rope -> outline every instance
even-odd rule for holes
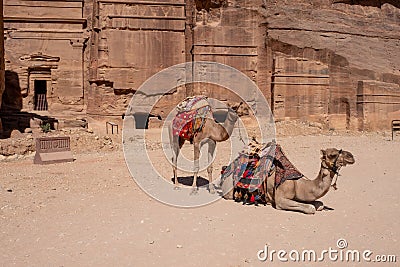
[[[337,184],[338,176],[340,176],[339,171],[340,171],[340,167],[339,167],[336,172],[334,178],[333,176],[333,180],[331,184],[331,185],[334,189],[335,190],[339,189],[337,188]],[[335,178],[336,176],[336,180]]]
[[[242,141],[242,142],[245,146],[247,144],[245,143],[243,138],[242,137],[240,128],[239,119],[237,123],[238,123],[239,136],[239,140]]]
[[[335,174],[332,181],[331,185],[336,191],[337,189],[337,184],[338,176],[340,176],[339,172],[341,167],[337,167],[336,164],[339,157],[342,153],[342,148],[341,150],[340,148],[339,153],[336,158],[333,165],[332,170]],[[335,178],[336,176],[336,180]]]
[[[245,143],[243,138],[241,134],[240,126],[239,121],[239,115],[237,113],[238,118],[237,122],[238,126],[239,134],[239,139],[246,147],[246,143]],[[242,104],[244,103],[242,102],[240,102],[238,106],[236,108],[235,112],[238,113],[237,112]]]

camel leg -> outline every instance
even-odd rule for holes
[[[177,171],[177,161],[179,154],[181,148],[184,142],[184,139],[183,141],[178,137],[174,137],[173,139],[172,146],[173,154],[172,161],[173,167],[174,183],[175,187],[174,188],[175,190],[179,190],[180,189],[180,185],[178,180]]]
[[[215,187],[213,183],[212,184],[213,176],[212,178],[213,164],[213,156],[215,151],[216,143],[215,141],[211,140],[209,140],[208,143],[208,161],[209,165],[207,168],[208,177],[209,183],[209,191],[211,194],[215,194]]]
[[[283,198],[278,198],[280,199],[276,199],[276,208],[282,210],[286,210],[297,211],[302,212],[306,214],[313,214],[317,211],[316,210],[315,206],[311,204],[307,204],[298,202],[291,199]]]
[[[271,175],[266,177],[263,183],[263,187],[265,192],[265,200],[267,204],[271,205],[275,205],[275,173],[274,171]]]
[[[198,190],[197,185],[197,178],[199,170],[199,166],[200,148],[200,143],[198,142],[194,142],[194,172],[193,179],[192,190],[191,194],[197,194]]]

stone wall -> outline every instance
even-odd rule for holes
[[[282,99],[285,100],[284,112],[277,110],[276,119],[287,119],[300,118],[304,120],[313,120],[310,116],[304,116],[304,112],[315,109],[322,103],[323,109],[317,112],[321,120],[324,116],[326,128],[362,130],[365,124],[359,125],[358,117],[363,115],[358,113],[357,94],[358,82],[362,80],[374,80],[391,83],[393,87],[400,82],[400,8],[396,1],[333,1],[329,0],[309,1],[278,1],[266,0],[261,10],[268,28],[268,45],[269,57],[273,58],[275,63],[282,56],[288,59],[295,58],[300,61],[312,62],[327,66],[325,75],[329,76],[329,85],[325,89],[325,100],[309,101],[298,106],[298,101],[291,102],[293,91],[301,92],[302,97],[309,98],[315,91],[316,86],[309,86],[306,92],[302,91],[302,84],[293,84],[291,93],[276,95],[273,99],[279,102],[271,104],[276,108],[282,109]],[[302,72],[315,73],[314,67],[309,64]],[[294,106],[300,108],[300,113],[293,117],[291,111]],[[301,79],[291,78],[293,83],[302,83]],[[275,73],[273,64],[270,68],[273,77]],[[388,103],[395,102],[389,96]],[[289,62],[287,68],[291,68]],[[373,119],[370,115],[367,119]]]
[[[94,7],[94,19],[92,23],[91,58],[90,86],[88,93],[88,101],[87,114],[94,116],[115,116],[120,117],[124,113],[132,95],[140,86],[143,82],[154,74],[163,69],[176,64],[185,62],[185,1],[160,1],[156,2],[136,1],[119,1],[99,0]]]
[[[260,15],[255,7],[261,6],[262,1],[254,0],[252,1],[196,1],[192,23],[192,39],[190,41],[192,56],[191,60],[196,61],[208,61],[221,63],[235,68],[247,75],[263,92],[268,100],[270,97],[269,91],[264,89],[266,85],[266,73],[267,69],[263,67],[266,64],[265,41],[266,28],[260,24]],[[230,101],[241,102],[240,98],[228,90],[209,85],[209,86],[202,84],[189,91],[190,94],[205,93],[211,97],[225,101]],[[249,95],[250,92],[241,92],[241,96],[246,96],[246,101],[252,100],[253,96]]]
[[[316,60],[309,59],[301,57],[289,57],[283,54],[275,53],[273,65],[273,72],[271,85],[272,89],[272,107],[276,121],[282,120],[301,119],[324,123],[327,121],[330,78],[328,65]]]
[[[160,70],[179,63],[202,60],[223,63],[238,69],[255,82],[269,102],[276,120],[297,120],[318,122],[328,129],[371,130],[384,127],[376,123],[380,115],[372,116],[370,104],[359,99],[360,81],[374,81],[378,84],[383,83],[395,93],[400,83],[400,6],[395,0],[342,1],[330,0],[223,0],[213,1],[181,0],[177,1],[167,0],[154,1],[146,0],[95,0],[43,1],[5,0],[5,31],[6,69],[15,73],[18,77],[24,110],[34,111],[34,96],[35,80],[43,80],[48,91],[48,112],[57,116],[75,116],[79,115],[100,119],[112,117],[121,118],[132,96],[144,81]],[[215,85],[197,84],[175,88],[162,98],[152,112],[164,118],[175,105],[186,96],[200,93],[231,103],[241,100],[227,90]],[[397,115],[397,93],[385,95],[385,109]],[[144,97],[141,105],[147,105],[151,99]]]
[[[358,85],[357,96],[357,106],[359,114],[360,125],[360,129],[368,131],[375,130],[383,130],[391,127],[391,121],[400,118],[400,86],[396,84],[373,81],[360,81]]]
[[[84,91],[83,50],[86,39],[84,33],[85,21],[82,17],[83,0],[63,1],[40,1],[4,0],[4,13],[5,55],[6,69],[18,77],[21,93],[23,97],[23,110],[31,111],[36,109],[35,102],[37,81],[42,81],[41,90],[46,91],[48,111],[52,116],[75,116],[79,114],[84,114],[84,104],[83,99]]]
[[[4,38],[0,38],[0,109],[1,111],[2,101],[2,96],[5,89],[5,74],[4,55]],[[3,18],[3,1],[0,1],[0,31],[4,31]],[[3,130],[1,117],[0,120],[0,134]]]

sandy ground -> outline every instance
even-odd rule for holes
[[[342,148],[354,153],[356,164],[342,169],[337,191],[330,191],[322,200],[331,210],[318,212],[314,216],[276,210],[269,206],[246,206],[222,199],[212,204],[197,208],[177,208],[165,205],[143,193],[130,176],[122,151],[107,151],[75,153],[75,162],[41,166],[32,164],[32,157],[0,163],[0,223],[1,227],[0,250],[0,265],[7,266],[237,266],[399,266],[400,257],[400,211],[400,166],[400,138],[391,142],[389,136],[373,134],[350,136],[308,136],[286,137],[278,139],[290,159],[308,177],[315,177],[319,169],[319,149],[330,147]],[[267,245],[269,250],[281,250],[292,251],[315,250],[319,256],[322,250],[337,249],[337,239],[345,239],[349,246],[343,250],[372,250],[371,260],[378,254],[397,256],[397,263],[375,263],[331,261],[325,253],[325,262],[281,262],[275,257],[262,263],[257,257],[257,252]],[[159,158],[158,167],[167,172],[171,170],[167,162],[163,161],[155,140],[150,147],[155,159]],[[215,177],[219,173],[221,161],[216,160]],[[224,147],[222,143],[218,152],[224,154]]]

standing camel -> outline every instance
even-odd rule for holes
[[[207,170],[209,182],[208,188],[210,193],[215,194],[215,188],[212,182],[212,172],[213,168],[212,164],[214,153],[216,146],[216,142],[220,142],[228,140],[233,130],[235,124],[238,119],[236,111],[228,107],[227,117],[223,124],[217,123],[212,117],[206,117],[202,129],[194,135],[192,142],[194,146],[194,175],[191,194],[195,194],[198,192],[197,183],[197,178],[199,170],[199,164],[200,148],[204,143],[208,143],[208,164]],[[169,128],[169,132],[170,142],[173,154],[172,160],[173,170],[175,189],[179,189],[179,184],[177,174],[177,160],[180,150],[185,142],[187,140],[177,135],[173,134],[172,125]]]

